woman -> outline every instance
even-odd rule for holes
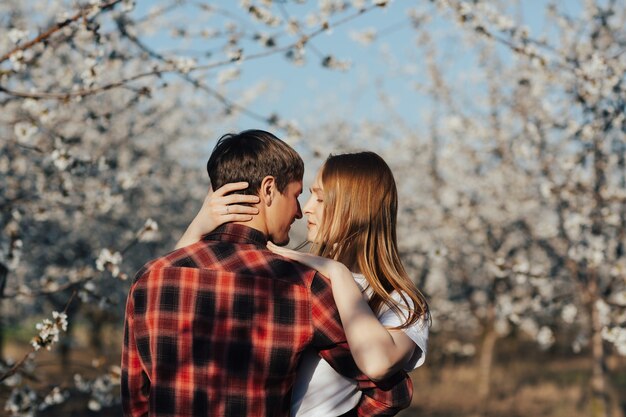
[[[393,175],[384,160],[371,151],[351,154],[331,155],[320,170],[311,189],[311,197],[302,210],[307,217],[308,239],[313,245],[313,254],[306,254],[268,244],[269,250],[314,268],[331,280],[334,297],[354,360],[363,373],[373,380],[383,379],[402,369],[409,371],[421,365],[425,360],[428,332],[428,306],[423,296],[410,280],[402,265],[398,254],[396,234],[397,192]],[[292,414],[299,417],[349,415],[361,397],[355,382],[338,374],[314,352],[304,352],[294,388],[292,403]],[[245,188],[244,183],[226,185],[207,198],[201,210],[177,245],[179,247],[195,242],[204,234],[226,221],[244,221],[251,218],[256,209],[241,204],[258,202],[255,196],[226,195],[234,190]]]

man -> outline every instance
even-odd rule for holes
[[[358,381],[364,395],[353,415],[367,416],[393,415],[410,404],[412,389],[407,375],[403,372],[383,384],[375,385],[359,371],[350,355],[328,280],[312,270],[267,251],[266,244],[268,239],[278,244],[287,244],[290,225],[303,215],[297,199],[302,190],[303,161],[293,149],[268,132],[254,130],[222,136],[206,165],[214,191],[226,183],[245,181],[249,184],[247,192],[257,194],[259,213],[246,223],[229,223],[221,226],[198,242],[150,262],[137,273],[127,301],[122,364],[122,402],[125,416],[288,416],[293,382],[301,353],[311,346],[339,372]]]

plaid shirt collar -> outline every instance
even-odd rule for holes
[[[202,241],[217,241],[237,243],[248,244],[252,244],[264,247],[267,245],[268,240],[264,233],[256,229],[239,224],[227,223],[220,226],[213,231],[203,236]]]

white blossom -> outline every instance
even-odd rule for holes
[[[352,66],[351,61],[347,60],[339,60],[333,56],[329,55],[323,59],[322,64],[325,67],[331,69],[343,71],[347,71]]]
[[[578,313],[578,310],[576,306],[572,304],[568,304],[562,309],[561,314],[562,319],[568,324],[570,324],[574,323],[574,321]]]
[[[96,412],[100,411],[102,408],[102,404],[96,400],[94,399],[90,399],[88,402],[88,406],[89,410]]]
[[[608,68],[603,58],[598,54],[594,53],[589,60],[583,62],[581,66],[582,75],[587,78],[591,80],[598,80],[604,78],[606,75]]]
[[[247,9],[254,19],[259,21],[269,26],[275,27],[280,25],[283,21],[278,16],[274,16],[268,8],[260,6],[251,5]]]
[[[602,335],[603,339],[613,344],[616,348],[619,354],[626,357],[626,327],[613,326],[615,327],[604,327],[602,331]]]
[[[134,0],[123,0],[122,3],[122,11],[126,13],[133,11],[136,5],[136,1]]]
[[[27,144],[31,144],[31,140],[38,130],[38,127],[29,122],[19,122],[14,125],[14,132],[19,142]]]
[[[60,171],[65,171],[74,162],[74,158],[70,155],[67,149],[63,148],[61,149],[56,149],[51,153],[51,158],[55,167]]]
[[[595,308],[597,309],[599,316],[600,323],[604,326],[608,326],[610,324],[611,320],[610,318],[611,314],[611,308],[604,300],[600,299],[598,300],[597,300],[595,304]]]
[[[14,70],[18,72],[23,70],[25,67],[25,62],[27,58],[27,53],[22,50],[17,50],[10,55],[10,61]]]
[[[100,70],[98,66],[97,60],[93,58],[87,58],[84,62],[84,69],[81,75],[83,82],[86,86],[91,86],[96,83],[99,77]]]
[[[192,70],[197,64],[195,60],[191,58],[187,57],[180,57],[173,61],[175,62],[174,63],[175,67],[181,72],[185,74]]]
[[[236,67],[232,68],[228,68],[220,72],[217,77],[217,82],[220,84],[225,84],[231,81],[238,79],[240,76],[241,72],[240,68]]]
[[[29,32],[27,30],[23,30],[15,28],[12,28],[8,33],[8,37],[11,42],[15,44],[18,44],[23,40],[29,36]]]
[[[109,270],[114,277],[118,277],[120,274],[120,270],[119,266],[121,263],[123,258],[120,252],[111,252],[107,247],[101,250],[99,255],[96,261],[96,266],[97,270],[102,271]]]
[[[4,409],[12,414],[12,416],[27,417],[34,417],[37,409],[36,405],[37,401],[37,396],[35,392],[27,386],[19,387],[12,390],[8,400],[5,405]]]
[[[320,22],[320,18],[318,15],[311,13],[305,17],[305,20],[306,24],[309,28],[312,27],[317,26]]]
[[[551,329],[547,326],[543,326],[536,335],[536,339],[542,349],[546,349],[553,345],[555,340],[554,335]]]
[[[42,402],[39,406],[39,410],[44,410],[50,406],[60,404],[64,402],[69,397],[69,393],[67,391],[63,391],[60,387],[54,387],[44,398]]]
[[[350,34],[351,39],[364,45],[368,45],[375,41],[377,37],[377,30],[373,28],[369,28],[361,31],[351,31]]]
[[[54,311],[52,315],[54,320],[45,319],[40,323],[36,324],[36,329],[39,330],[39,334],[31,340],[31,344],[35,350],[38,350],[43,347],[50,351],[52,344],[53,344],[59,341],[59,336],[60,330],[66,331],[68,323],[66,314],[62,312],[61,313]]]
[[[139,233],[139,240],[143,242],[154,241],[158,240],[158,233],[159,227],[157,222],[150,218],[148,218],[145,223],[143,227]]]

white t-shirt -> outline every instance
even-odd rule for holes
[[[341,375],[334,370],[325,360],[321,359],[315,350],[309,349],[303,353],[303,358],[297,373],[292,396],[291,415],[298,417],[338,416],[354,408],[358,403],[362,394],[357,388],[357,382]],[[424,363],[427,351],[428,327],[424,319],[420,319],[410,327],[402,329],[409,338],[414,341],[419,349],[415,349],[414,354],[405,367],[405,371],[410,371],[420,366]],[[401,319],[395,311],[384,308],[378,316],[379,321],[388,328],[398,326],[405,322],[406,318]],[[393,292],[392,297],[399,307],[401,312],[408,311],[405,303],[398,293]],[[367,287],[366,278],[361,274],[354,274],[355,280],[362,290]],[[371,297],[371,289],[367,288],[366,294]],[[407,297],[410,307],[413,307],[411,299]]]

